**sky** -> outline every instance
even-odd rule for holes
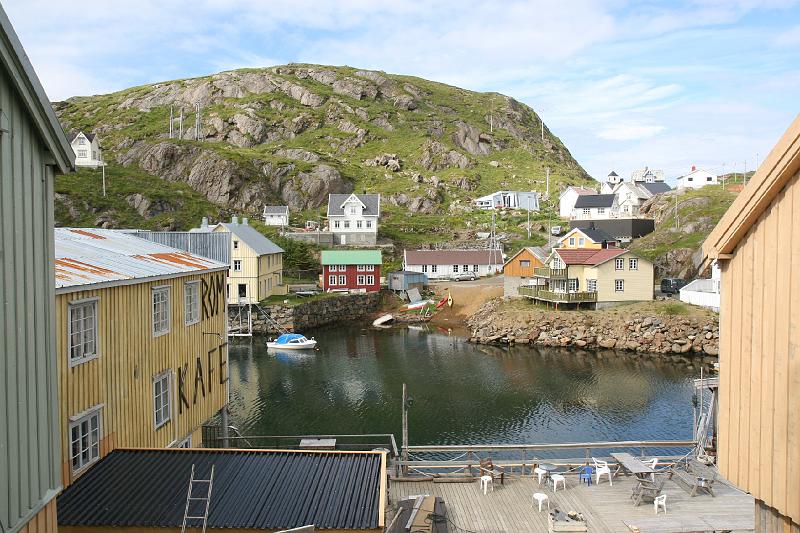
[[[566,0],[555,1],[405,0],[82,0],[3,0],[3,4],[51,100],[109,92],[147,83],[197,76],[243,67],[262,67],[293,62],[346,65],[426,78],[477,91],[497,91],[530,105],[591,175],[602,180],[612,169],[625,178],[636,168],[663,169],[670,180],[689,171],[692,165],[718,173],[753,169],[766,155],[800,110],[800,0],[688,0],[684,1]]]

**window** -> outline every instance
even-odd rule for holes
[[[355,215],[356,213],[356,207],[354,206],[350,206],[349,208],[349,212],[351,215]]]
[[[466,272],[465,273],[469,271],[469,266],[467,265],[462,265],[462,272]]]
[[[428,271],[428,265],[422,265],[422,271],[423,273],[427,273]]]
[[[71,464],[73,472],[81,470],[99,459],[100,454],[99,451],[101,424],[100,407],[96,407],[85,414],[81,415],[70,421]]]
[[[479,269],[479,265],[475,264],[474,266],[473,264],[473,272],[477,273]]]
[[[693,178],[692,177],[688,177],[687,180],[687,181],[691,181],[689,182],[693,181]]]
[[[579,247],[583,247],[585,243],[585,238],[581,237],[578,242],[579,243]]]
[[[523,268],[530,268],[530,260],[521,260],[520,263],[520,267]]]
[[[78,144],[81,145],[85,145],[86,143],[86,139],[82,136],[78,138]]]
[[[233,249],[238,249],[239,247],[239,242],[238,240],[234,240],[232,241]]]
[[[457,273],[459,272],[459,268],[458,265],[453,265],[452,269],[453,273]]]
[[[241,298],[246,298],[247,296],[247,284],[240,283],[239,285],[238,283],[238,297]]]
[[[437,265],[431,265],[431,271],[432,273],[436,273],[437,271]]]
[[[345,220],[344,223],[344,227],[345,229],[349,229],[350,227],[350,221]]]
[[[375,265],[366,265],[366,271],[370,272],[374,272],[375,268]]]
[[[97,356],[97,298],[90,301],[79,301],[69,304],[69,338],[70,342],[69,355],[69,365],[73,366],[89,360]]]
[[[96,160],[98,159],[97,155],[97,152],[93,150],[92,153],[92,159]]]
[[[375,281],[375,277],[372,275],[368,275],[366,280],[366,284],[369,285],[374,285]]]
[[[574,237],[570,237],[569,240],[569,244],[570,246],[574,246],[575,244],[575,239]]]
[[[199,309],[199,282],[197,281],[184,283],[184,311],[185,325],[191,325],[199,322],[200,318]]]
[[[170,328],[170,287],[159,287],[152,290],[152,324],[154,336],[159,336],[169,332]]]
[[[241,272],[242,268],[241,267],[241,260],[234,260],[233,263],[233,271],[236,272]]]
[[[338,277],[339,285],[346,285],[346,276],[342,275],[339,275]]]
[[[336,275],[329,275],[328,280],[328,284],[331,285],[336,285],[337,277]]]
[[[589,292],[597,292],[597,280],[595,279],[587,279],[586,282],[586,290]]]
[[[356,221],[356,227],[357,229],[361,229],[363,224],[361,220],[357,220],[359,221]]]
[[[357,278],[357,284],[360,285],[364,285],[366,280],[366,276],[364,275],[358,275]]]
[[[604,214],[605,212],[605,208],[601,207],[600,207],[598,208],[597,209],[597,214]]]
[[[171,419],[171,371],[165,371],[155,377],[153,381],[153,390],[154,426],[156,430],[161,427]]]
[[[557,270],[563,269],[564,267],[563,261],[558,257],[556,257],[552,260],[551,264],[551,268]]]
[[[367,229],[371,229],[372,227],[372,222],[371,220],[367,220],[366,223],[366,227]]]
[[[620,279],[616,279],[618,280],[615,280],[615,292],[623,292],[624,290],[624,280]]]
[[[624,259],[622,258],[617,258],[615,261],[615,270],[623,270],[624,268]]]
[[[340,222],[341,221],[338,220],[334,221],[334,228],[340,228]]]
[[[710,176],[706,178],[707,180],[707,182],[712,182],[713,180],[714,179]]]
[[[363,272],[364,270],[365,272],[365,265],[357,265],[357,271]]]
[[[86,158],[88,154],[88,153],[86,149],[79,149],[77,152],[77,157],[82,158]]]
[[[583,208],[583,215],[585,216],[589,216],[591,211],[590,210],[589,208]]]
[[[630,258],[629,261],[629,269],[632,270],[638,270],[638,258]]]
[[[572,278],[568,280],[568,289],[570,292],[574,292],[578,290],[578,279],[574,278]]]

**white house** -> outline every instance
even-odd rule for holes
[[[68,137],[71,145],[76,157],[75,162],[76,166],[95,167],[103,165],[102,153],[97,135],[90,133],[86,133],[79,131],[76,133],[71,133]]]
[[[720,310],[720,299],[721,271],[716,261],[713,262],[711,272],[711,279],[697,279],[691,282],[680,289],[680,300],[687,303],[707,307],[717,312]]]
[[[681,177],[677,178],[677,189],[698,189],[708,185],[714,185],[718,184],[718,176],[702,169],[698,169],[694,166],[692,166],[691,172]]]
[[[272,226],[280,226],[284,227],[289,225],[289,211],[288,206],[264,206],[263,214],[264,224]]]
[[[619,208],[617,202],[617,196],[613,194],[594,194],[592,195],[582,195],[577,198],[571,217],[573,220],[605,220],[619,217]]]
[[[564,218],[569,218],[573,216],[573,210],[578,197],[584,195],[596,195],[597,191],[593,189],[583,187],[569,186],[561,193],[559,200],[559,215]]]
[[[616,172],[612,170],[608,175],[605,181],[602,183],[600,191],[601,194],[612,194],[617,185],[623,181]]]
[[[664,171],[662,170],[657,170],[646,168],[634,170],[631,175],[631,181],[638,183],[640,182],[644,183],[665,182]]]
[[[404,265],[403,270],[426,273],[429,279],[449,279],[459,274],[471,272],[480,277],[495,274],[501,271],[504,263],[502,251],[498,249],[484,249],[480,250],[404,250]]]
[[[380,215],[380,194],[357,194],[329,194],[328,213],[329,230],[333,235],[335,244],[346,245],[375,245],[377,241],[378,220]]]
[[[528,192],[522,191],[497,191],[497,192],[475,199],[474,204],[477,208],[490,210],[495,209],[518,209],[534,211],[539,211],[539,196],[537,192],[532,191]]]

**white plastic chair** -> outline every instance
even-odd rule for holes
[[[658,458],[654,458],[652,459],[647,461],[643,461],[644,464],[655,470],[658,463]],[[651,475],[651,479],[654,483],[655,481],[655,473],[654,473],[652,474]]]
[[[480,481],[480,490],[482,490],[484,495],[486,495],[490,487],[493,493],[493,480],[492,476],[485,475],[487,476],[481,476]]]
[[[603,461],[592,457],[595,468],[596,481],[595,482],[598,486],[601,475],[607,474],[608,476],[610,486],[613,486],[611,469],[610,469],[607,461]]]
[[[666,494],[655,497],[654,500],[654,511],[657,516],[659,507],[663,508],[665,516],[667,514],[666,503]]]
[[[541,493],[533,493],[533,501],[538,502],[538,511],[541,512],[542,510],[542,505],[544,501],[546,501],[548,510],[550,509],[549,497],[545,494]]]
[[[541,468],[537,467],[535,468],[534,469],[534,474],[536,474],[538,478],[538,484],[541,485],[542,480],[543,476],[547,476],[547,471]]]
[[[565,483],[565,478],[563,475],[559,474],[552,474],[550,477],[553,483],[553,489],[554,493],[555,493],[557,489],[557,485],[560,481],[562,483],[562,487],[565,491],[566,486]]]

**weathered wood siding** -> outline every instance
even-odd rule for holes
[[[776,512],[789,517],[796,523],[800,523],[800,387],[800,231],[800,192],[796,173],[768,207],[752,225],[734,250],[730,260],[722,262],[719,428],[719,468],[728,479],[764,502]],[[784,530],[781,525],[764,531]]]
[[[54,533],[58,531],[57,516],[57,504],[56,499],[52,499],[18,531],[21,533]]]
[[[543,264],[536,256],[526,249],[523,249],[519,254],[508,262],[503,268],[503,273],[505,276],[522,277],[534,277],[534,268],[539,268],[544,266]],[[530,261],[530,265],[527,267],[522,267],[520,262],[524,260]]]
[[[0,267],[0,300],[3,306],[0,315],[0,429],[0,523],[6,531],[14,531],[32,517],[55,496],[60,488],[57,409],[57,377],[54,354],[53,195],[54,170],[42,139],[38,134],[26,107],[13,86],[8,72],[0,65],[0,130],[0,182]]]
[[[221,272],[190,275],[164,280],[58,294],[56,300],[57,342],[60,389],[61,460],[64,484],[68,486],[80,473],[73,473],[70,458],[69,418],[101,404],[101,457],[118,447],[168,447],[192,434],[227,403],[228,354],[224,339],[226,334],[224,285],[226,274]],[[98,357],[73,366],[69,365],[68,310],[70,302],[97,297]],[[154,416],[153,377],[171,370],[172,402],[171,420],[156,430]],[[152,331],[151,288],[169,286],[171,315],[169,333],[154,337]],[[201,291],[200,322],[185,326],[184,311],[184,283],[198,280],[208,288]],[[193,437],[193,446],[201,443]]]

